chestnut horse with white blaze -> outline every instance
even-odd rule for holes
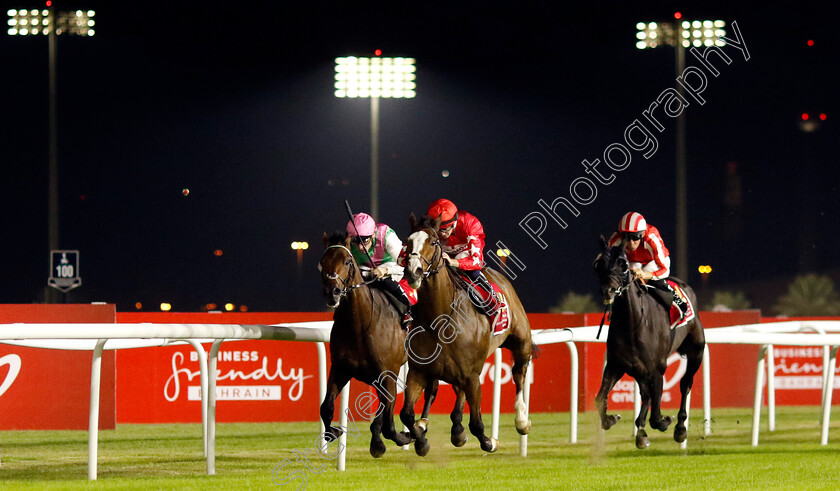
[[[470,432],[478,438],[482,450],[493,452],[499,447],[498,440],[485,436],[481,413],[481,387],[479,378],[487,357],[500,347],[508,349],[513,355],[512,376],[516,387],[515,410],[515,426],[520,434],[527,434],[531,426],[523,396],[526,372],[532,356],[532,345],[530,327],[525,311],[511,284],[502,274],[490,269],[483,270],[489,279],[500,287],[509,307],[510,318],[509,329],[494,336],[491,319],[474,308],[466,291],[460,287],[453,271],[446,265],[437,232],[441,218],[434,220],[426,216],[418,220],[411,214],[412,233],[407,240],[408,257],[405,275],[412,287],[418,289],[418,302],[413,309],[414,323],[406,339],[409,364],[404,403],[400,417],[415,440],[415,450],[421,457],[428,453],[429,445],[422,427],[415,424],[414,406],[421,392],[431,381],[442,380],[452,385],[456,393],[456,403],[451,415],[452,420],[451,441],[455,446],[462,446],[466,440],[462,419],[465,399],[470,405]]]

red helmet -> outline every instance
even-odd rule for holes
[[[374,219],[370,215],[363,213],[358,213],[353,216],[353,220],[347,223],[346,229],[348,236],[353,237],[359,236],[366,237],[374,235],[376,226]]]
[[[446,199],[439,199],[430,204],[427,215],[434,219],[440,217],[441,221],[440,228],[444,229],[448,227],[456,221],[458,217],[458,210],[455,204]]]
[[[647,227],[646,221],[640,213],[634,212],[627,212],[621,219],[619,224],[618,231],[622,233],[631,233],[644,232]]]

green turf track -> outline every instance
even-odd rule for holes
[[[493,454],[483,453],[472,436],[462,449],[450,445],[448,416],[433,416],[429,434],[432,448],[426,459],[390,444],[384,457],[375,461],[368,453],[369,433],[366,424],[359,426],[359,435],[348,437],[347,471],[337,472],[332,461],[324,460],[311,451],[313,465],[325,467],[318,474],[297,462],[279,470],[277,479],[295,471],[307,475],[306,489],[739,489],[834,489],[840,488],[840,410],[835,405],[828,446],[820,446],[819,407],[780,407],[777,412],[777,430],[768,432],[765,408],[759,447],[750,447],[751,413],[748,409],[714,409],[712,435],[702,437],[702,411],[695,410],[690,424],[688,449],[681,450],[670,432],[649,432],[652,446],[645,450],[635,450],[629,413],[609,432],[597,430],[595,413],[581,414],[578,444],[569,443],[569,414],[534,414],[527,459],[519,456],[519,438],[513,427],[513,415],[502,415],[500,450]],[[275,423],[267,424],[218,424],[217,429],[217,476],[206,476],[198,425],[123,425],[100,433],[98,482],[87,482],[87,433],[82,431],[0,431],[0,486],[4,489],[262,489],[279,488],[272,480],[272,470],[286,459],[294,459],[293,451],[313,448],[319,430],[317,423]],[[297,479],[281,488],[294,490],[302,481]]]

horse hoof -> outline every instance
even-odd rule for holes
[[[423,434],[427,433],[428,426],[430,422],[427,418],[421,418],[416,424],[419,428],[423,430]]]
[[[411,434],[410,432],[406,431],[402,432],[398,432],[397,434],[399,439],[400,436],[404,439],[405,443],[401,444],[397,441],[396,443],[400,446],[409,444],[415,441],[415,439]]]
[[[372,442],[370,448],[370,454],[375,458],[379,458],[386,453],[386,449],[385,444],[381,441],[377,443]]]
[[[613,426],[621,419],[621,415],[608,415],[601,419],[601,427],[605,430],[609,430]]]
[[[485,450],[489,453],[493,453],[498,450],[500,446],[499,442],[496,438],[490,437],[489,440],[490,444],[489,449]]]
[[[455,434],[451,435],[451,443],[456,447],[461,447],[465,444],[467,439],[466,435],[467,434],[463,431],[458,434]]]
[[[421,457],[425,457],[428,453],[430,449],[430,446],[427,440],[419,441],[421,440],[415,440],[415,451],[417,455]]]
[[[522,427],[520,428],[517,424],[517,428],[516,426],[517,432],[521,435],[526,435],[529,433],[532,424],[530,420],[528,420],[526,424]]]
[[[639,428],[636,437],[636,447],[639,449],[644,449],[650,446],[650,442],[644,429]]]
[[[657,428],[658,429],[663,432],[666,431],[672,422],[672,418],[669,416],[667,416],[662,418]]]
[[[677,426],[675,429],[674,436],[674,440],[678,443],[683,443],[687,438],[687,432],[685,427],[683,426],[684,427]]]
[[[397,446],[402,446],[407,445],[414,440],[407,432],[397,432],[394,437],[393,440]]]

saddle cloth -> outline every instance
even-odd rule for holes
[[[403,278],[398,283],[401,288],[408,299],[409,299],[410,305],[414,305],[418,302],[417,291],[413,288],[409,286],[407,279]]]
[[[490,282],[499,303],[493,305],[490,295],[483,286],[467,277],[461,275],[461,278],[469,288],[481,296],[480,305],[473,305],[477,310],[492,318],[492,327],[494,336],[500,334],[507,330],[510,326],[510,313],[508,303],[500,287],[494,283]]]
[[[672,304],[670,308],[670,320],[671,324],[670,328],[674,329],[678,327],[682,327],[695,318],[695,310],[689,298],[680,286],[676,283],[666,278],[667,282],[685,303],[686,307],[685,317],[680,321],[680,310],[676,305]]]

